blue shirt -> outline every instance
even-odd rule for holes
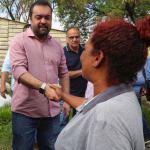
[[[9,49],[8,51],[4,61],[1,72],[6,72],[10,73],[11,71],[11,67],[9,53]],[[13,76],[12,74],[11,83],[11,89],[13,92],[14,81],[15,81],[13,77]]]
[[[146,68],[146,72],[147,80],[150,80],[150,58],[147,59]]]
[[[69,71],[76,71],[81,69],[82,67],[80,60],[80,57],[83,51],[84,51],[84,47],[81,45],[80,44],[78,53],[75,52],[71,50],[68,44],[66,44],[68,45],[64,47],[64,51],[66,58],[66,62],[68,70]],[[83,75],[79,76],[76,78],[70,79],[70,94],[75,95],[73,96],[85,97],[85,93],[87,86],[87,80],[82,77],[82,76]]]
[[[145,80],[142,69],[141,72],[140,70],[137,74],[137,78],[136,82],[131,85],[133,85],[133,89],[136,95],[139,96],[140,94],[141,89],[144,85],[145,84]]]

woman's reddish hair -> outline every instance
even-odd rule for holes
[[[113,19],[115,20],[108,20],[104,22],[99,22],[94,29],[90,41],[93,45],[93,49],[92,54],[93,54],[99,51],[102,51],[108,63],[108,70],[106,78],[107,82],[110,84],[128,83],[133,81],[136,79],[137,73],[144,65],[146,61],[147,55],[147,49],[138,31],[135,26],[134,27],[131,23],[121,20],[117,20]]]
[[[136,27],[140,34],[142,39],[143,39],[147,46],[148,48],[150,45],[150,16],[149,16],[144,19],[142,19],[138,20],[138,24],[137,22]]]

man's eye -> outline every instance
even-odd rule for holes
[[[51,19],[51,17],[47,17],[44,19],[49,20]]]
[[[37,16],[36,19],[39,20],[42,18],[39,16]]]

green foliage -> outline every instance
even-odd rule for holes
[[[48,0],[52,5],[52,7],[59,18],[59,21],[65,26],[64,29],[68,28],[68,26],[72,25],[76,25],[80,28],[81,32],[82,41],[86,41],[86,40],[90,33],[92,28],[95,23],[100,17],[104,17],[104,18],[108,17],[113,16],[126,19],[136,24],[136,20],[139,19],[143,18],[149,14],[150,2],[149,0]],[[23,18],[25,22],[28,22],[28,15],[29,9],[31,5],[35,0],[0,0],[0,6],[1,10],[0,11],[4,12],[10,16],[12,20],[16,20],[20,21],[21,17]]]
[[[76,25],[80,28],[81,32],[81,36],[85,37],[84,38],[83,40],[85,40],[88,36],[91,31],[91,26],[92,28],[98,18],[102,17],[104,18],[109,17],[113,17],[117,18],[117,17],[131,21],[133,23],[135,23],[137,19],[143,18],[149,14],[150,1],[148,0],[122,0],[124,1],[116,0],[79,0],[55,0],[55,3],[57,3],[57,9],[56,7],[57,16],[59,17],[59,21],[65,26],[65,29],[69,27],[71,24]]]
[[[8,107],[4,107],[0,108],[0,125],[6,124],[10,122],[11,122],[11,110],[10,106]]]
[[[143,103],[142,106],[142,112],[145,119],[149,128],[150,128],[150,110],[149,112],[148,107],[146,103]]]
[[[0,150],[12,150],[12,132],[11,117],[11,111],[10,106],[8,107],[4,107],[0,108]]]
[[[9,123],[5,125],[0,125],[0,150],[12,150],[12,128],[11,123]]]
[[[73,115],[73,108],[71,108],[69,117],[69,121],[72,119]]]

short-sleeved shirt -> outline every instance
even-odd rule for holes
[[[62,78],[66,76],[68,76],[68,72],[66,64],[66,61],[63,48],[62,48],[61,44],[49,35],[47,35],[47,38],[42,43],[34,34],[30,27],[26,32],[23,32],[17,35],[12,39],[10,47],[10,58],[12,70],[12,73],[15,79],[14,87],[14,91],[12,99],[12,103],[11,108],[13,112],[20,113],[28,116],[33,118],[46,117],[51,117],[55,116],[60,113],[60,106],[58,102],[54,102],[49,100],[42,94],[40,94],[38,90],[29,88],[21,83],[17,83],[21,75],[27,72],[28,72],[36,78],[43,82],[53,84],[57,84],[58,78]]]
[[[64,47],[64,51],[66,58],[66,62],[68,70],[69,71],[76,71],[81,69],[82,67],[81,63],[80,58],[81,55],[84,50],[84,46],[83,45],[79,45],[79,49],[78,53],[75,52],[71,50],[68,44],[66,44],[68,45]],[[87,80],[82,77],[82,75],[76,78],[70,79],[70,94],[81,97],[85,97],[85,93],[87,86]]]

